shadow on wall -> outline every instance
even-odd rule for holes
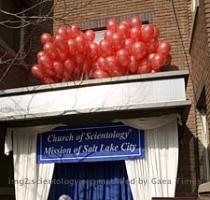
[[[160,70],[162,71],[174,71],[179,70],[178,66],[174,65],[169,65],[171,66],[164,67]]]
[[[197,140],[189,129],[186,125],[181,126],[183,127],[179,127],[179,164],[177,177],[176,196],[181,197],[188,197],[197,196],[198,180],[199,180],[198,173],[198,162],[196,161],[197,153],[195,152],[197,148],[196,141]]]

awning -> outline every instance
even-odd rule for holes
[[[185,108],[190,106],[190,101],[186,99],[186,82],[189,72],[186,70],[175,71],[146,74],[121,77],[80,81],[37,86],[14,89],[6,90],[0,92],[0,103],[1,107],[0,112],[0,122],[7,123],[12,126],[31,124],[35,123],[38,124],[62,122],[68,121],[69,119],[77,121],[77,118],[86,120],[96,116],[98,120],[108,118],[119,118],[127,117],[128,113],[130,117],[149,116],[174,112],[179,112]]]

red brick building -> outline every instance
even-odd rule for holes
[[[209,29],[209,14],[208,16],[209,8],[209,1],[199,1],[199,7],[195,8],[195,13],[193,18],[192,31],[190,42],[189,51],[191,58],[192,65],[191,68],[192,79],[194,88],[194,94],[197,116],[197,121],[196,119],[197,127],[197,132],[199,140],[199,143],[203,143],[203,137],[206,137],[201,134],[202,130],[202,121],[199,116],[200,114],[206,118],[207,124],[206,128],[208,134],[209,130],[210,121],[209,114],[210,110],[209,109],[209,70],[209,37],[208,33]],[[203,151],[201,147],[199,148],[200,154],[200,160],[201,168],[200,166],[201,177],[204,175],[202,170],[206,170],[202,162],[206,163],[209,167],[209,161],[205,161],[205,158],[203,158]],[[209,135],[206,140],[209,141]]]
[[[36,25],[27,26],[24,30],[24,41],[27,41],[24,48],[24,52],[31,48],[24,61],[28,65],[24,69],[20,63],[16,70],[12,69],[0,84],[1,88],[11,88],[39,84],[39,82],[32,77],[30,73],[30,66],[35,60],[35,54],[40,48],[39,37],[42,32],[54,32],[58,26],[71,23],[76,23],[84,30],[88,29],[101,30],[106,26],[106,21],[111,18],[115,18],[119,20],[130,18],[133,16],[140,16],[143,22],[155,24],[160,30],[160,37],[169,41],[172,45],[172,64],[176,66],[181,70],[186,69],[190,71],[187,90],[187,94],[192,103],[190,110],[183,113],[183,125],[179,131],[179,159],[178,179],[181,180],[177,185],[176,196],[191,196],[197,194],[197,188],[200,183],[206,181],[207,177],[207,169],[210,156],[207,156],[207,152],[203,146],[206,141],[203,135],[203,122],[200,113],[204,113],[206,116],[208,127],[210,127],[210,90],[209,75],[210,71],[209,64],[210,42],[209,32],[210,32],[210,0],[200,0],[200,2],[193,0],[150,0],[146,1],[140,0],[118,0],[112,1],[94,0],[68,1],[56,0],[53,5],[53,12],[50,14],[51,18]],[[5,2],[1,5],[3,10],[8,5],[11,12],[27,8],[34,4],[26,2],[24,6],[17,0],[15,4],[12,0]],[[53,4],[49,3],[41,7],[38,6],[25,14],[32,16],[39,14],[41,8],[43,13],[48,14]],[[2,37],[8,44],[13,49],[17,50],[16,45],[20,38],[9,44],[10,39]],[[1,28],[7,33],[16,35],[21,33],[5,28]],[[2,170],[7,171],[6,166]],[[6,35],[1,30],[1,34]],[[6,183],[1,184],[6,185]]]

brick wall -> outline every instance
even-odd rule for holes
[[[104,26],[104,21],[110,18],[114,18],[122,16],[130,16],[142,14],[143,15],[148,14],[151,18],[153,24],[160,28],[161,38],[168,40],[172,45],[173,64],[179,67],[179,69],[188,69],[191,65],[190,58],[188,52],[188,45],[192,18],[190,8],[190,0],[182,1],[184,0],[178,0],[174,1],[174,8],[171,0],[150,0],[146,1],[140,0],[114,0],[116,1],[91,0],[65,1],[57,0],[54,4],[54,16],[56,19],[54,22],[54,30],[59,26],[64,24],[75,23],[81,25],[84,29],[102,25]],[[187,184],[178,184],[176,194],[178,196],[186,196],[196,192],[196,180],[197,176],[196,171],[197,170],[195,153],[196,151],[196,141],[195,137],[196,135],[194,103],[193,98],[193,93],[191,77],[190,76],[187,91],[187,97],[192,100],[192,109],[190,110],[186,125],[181,129],[180,138],[180,160],[178,176],[179,179],[190,180]]]
[[[196,115],[197,128],[197,132],[199,144],[199,149],[198,147],[199,155],[199,163],[200,179],[200,183],[203,183],[207,181],[206,178],[207,180],[206,173],[206,168],[205,147],[206,140],[204,132],[204,128],[202,122],[201,116],[200,115],[198,111]]]
[[[200,0],[200,2],[199,9],[197,14],[194,28],[193,37],[191,43],[190,53],[192,61],[192,77],[195,93],[196,104],[198,103],[203,91],[205,90],[205,98],[207,110],[208,126],[209,128],[210,126],[210,72],[210,62],[209,60],[210,52],[210,1],[208,0]],[[198,138],[202,137],[199,133],[200,122],[197,119]],[[200,148],[200,154],[202,154],[202,150]],[[202,161],[200,165],[203,165]]]
[[[190,0],[178,0],[174,1],[174,8],[171,0],[117,0],[113,1],[109,0],[108,1],[100,0],[83,0],[71,1],[55,0],[54,5],[54,30],[60,25],[72,23],[77,23],[84,28],[94,28],[98,26],[104,25],[107,19],[124,16],[125,17],[137,15],[140,15],[146,19],[149,18],[151,22],[160,28],[161,38],[168,40],[172,45],[173,64],[179,67],[179,69],[188,69],[191,65],[191,61],[188,52],[188,44],[190,33],[191,23]],[[176,196],[190,196],[196,192],[196,179],[198,175],[196,173],[197,169],[196,162],[196,144],[195,107],[193,96],[194,95],[192,85],[192,81],[190,76],[187,91],[187,97],[192,100],[192,107],[188,115],[186,113],[186,124],[180,130],[180,156],[178,178],[184,180],[191,180],[186,183],[179,183],[177,186]],[[25,49],[30,49],[30,53],[27,58],[27,63],[32,64],[35,60],[35,54],[40,48],[39,37],[42,32],[53,32],[52,21],[50,20],[36,26],[29,26],[25,33],[25,36],[30,39]],[[29,85],[37,84],[38,82],[28,73],[26,77],[27,79],[25,83]],[[46,12],[50,9],[51,5],[46,5],[44,11]],[[32,15],[37,14],[37,10],[33,10]]]
[[[210,67],[209,69],[210,63],[209,61],[210,57],[210,1],[208,0],[203,1],[205,2],[205,11],[206,21],[205,19],[206,26],[206,30],[208,37],[208,54],[207,52],[208,58],[205,60],[208,60],[208,65],[205,66],[206,69],[204,73],[208,74],[206,76],[206,81],[205,86],[206,94],[207,108],[208,124],[209,129],[210,127],[210,79],[209,81],[210,77]],[[210,142],[210,138],[209,136],[209,140]],[[209,132],[210,134],[210,129]],[[210,146],[209,149],[210,151]]]

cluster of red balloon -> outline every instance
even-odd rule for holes
[[[53,37],[47,33],[43,33],[40,38],[43,46],[43,50],[37,53],[37,64],[32,66],[32,74],[40,79],[45,83],[52,83],[70,81],[75,80],[79,80],[89,74],[92,67],[98,57],[98,44],[94,42],[95,36],[94,31],[90,30],[83,32],[75,25],[72,25],[68,27],[60,27],[57,31],[55,37]]]
[[[53,83],[66,81],[79,80],[83,78],[102,78],[127,75],[130,74],[155,72],[160,71],[161,67],[169,65],[171,61],[170,51],[171,47],[167,41],[159,41],[159,30],[152,25],[142,25],[140,18],[134,16],[130,21],[124,20],[118,24],[115,20],[109,20],[107,24],[107,30],[105,31],[103,39],[98,43],[94,42],[95,36],[94,31],[90,30],[83,32],[75,25],[72,25],[68,27],[60,27],[53,38],[49,33],[43,33],[41,36],[41,42],[43,45],[43,50],[37,53],[37,64],[32,66],[32,71],[33,75],[39,78],[45,83]]]
[[[99,57],[95,65],[93,76],[95,78],[101,78],[117,76],[122,76],[122,75],[147,73],[160,71],[161,67],[169,65],[171,61],[171,57],[170,53],[171,45],[166,41],[159,41],[159,29],[154,26],[149,24],[143,26],[139,17],[133,17],[130,21],[124,20],[119,24],[114,20],[108,21],[107,26],[107,30],[105,31],[103,40],[99,44]]]

